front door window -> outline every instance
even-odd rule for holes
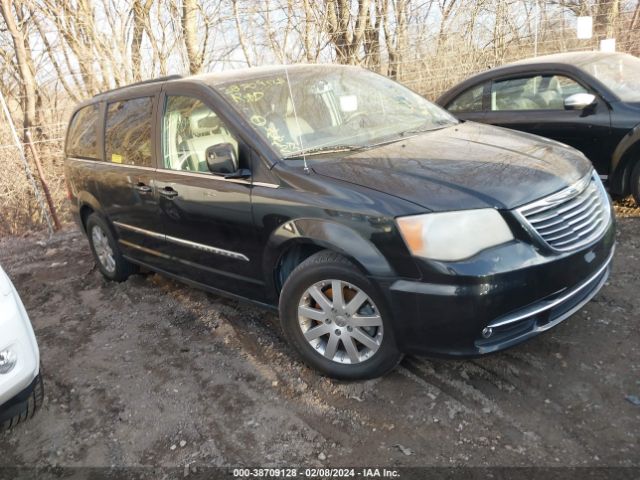
[[[589,93],[586,89],[572,79],[562,75],[534,75],[536,76],[523,77],[498,81],[493,83],[491,91],[491,111],[536,110],[564,110],[564,99],[576,93]]]
[[[201,101],[193,97],[181,96],[167,96],[164,111],[162,136],[163,146],[163,168],[171,170],[211,173],[206,159],[207,149],[224,144],[230,144],[235,154],[235,158],[238,159],[238,141],[218,115]]]

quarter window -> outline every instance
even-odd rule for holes
[[[163,118],[162,138],[163,142],[163,161],[165,169],[210,173],[206,157],[206,153],[209,148],[224,144],[230,144],[238,159],[238,141],[230,132],[227,126],[215,112],[198,99],[184,96],[167,96]]]
[[[559,75],[538,75],[498,81],[493,83],[491,93],[491,111],[512,110],[564,110],[564,99],[576,93],[588,93],[588,91],[575,81],[565,76]]]
[[[151,141],[152,97],[145,97],[111,103],[108,104],[105,137],[106,160],[115,163],[148,167],[152,167]]]
[[[484,83],[467,90],[450,103],[447,108],[450,112],[481,112],[483,107],[482,103],[484,88]]]
[[[70,127],[67,142],[67,155],[74,157],[93,159],[99,159],[97,144],[97,135],[99,115],[99,106],[96,104],[81,108],[73,117]]]

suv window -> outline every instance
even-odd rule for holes
[[[448,105],[447,110],[451,112],[482,112],[482,103],[484,88],[485,84],[481,84],[467,90],[460,95]]]
[[[566,76],[558,75],[535,75],[537,76],[524,77],[499,81],[493,83],[491,91],[491,111],[510,110],[563,110],[565,97],[578,93],[589,93],[581,85]]]
[[[105,134],[105,142],[106,160],[115,163],[148,167],[152,166],[151,143],[152,108],[152,97],[146,97],[109,103],[107,107],[107,114]]]
[[[208,148],[222,144],[231,144],[238,159],[238,142],[218,115],[201,101],[195,98],[183,96],[167,96],[163,118],[162,136],[163,146],[163,165],[165,169],[210,173],[206,158],[206,152]]]
[[[94,159],[99,159],[97,144],[97,135],[99,115],[99,108],[98,103],[81,108],[74,116],[71,123],[67,140],[67,155],[74,157]]]

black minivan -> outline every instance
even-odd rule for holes
[[[405,353],[451,356],[476,356],[511,347],[560,323],[595,295],[607,279],[614,247],[614,221],[610,201],[589,161],[576,150],[536,136],[471,122],[460,123],[446,112],[392,80],[357,67],[329,65],[302,65],[247,69],[183,78],[171,77],[144,82],[100,94],[75,108],[66,138],[66,177],[73,209],[104,277],[121,282],[142,266],[201,288],[278,309],[284,334],[306,363],[333,377],[347,379],[370,378],[391,370]]]

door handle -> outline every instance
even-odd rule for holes
[[[173,198],[179,195],[177,191],[170,187],[166,187],[160,190],[160,194],[168,198]]]
[[[142,193],[148,193],[152,191],[152,187],[148,186],[143,183],[139,183],[134,186],[134,187],[136,190]]]

